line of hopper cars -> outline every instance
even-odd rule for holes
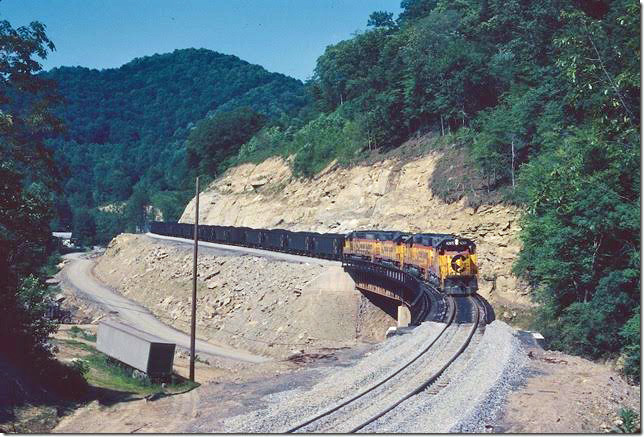
[[[256,229],[244,227],[200,225],[198,231],[200,240],[210,242],[243,246],[336,260],[359,260],[382,264],[391,267],[400,269],[428,282],[443,292],[450,294],[474,294],[478,288],[477,278],[478,274],[476,248],[474,241],[448,234],[414,234],[395,231],[354,231],[347,234],[294,231],[279,229]],[[189,239],[193,238],[194,228],[192,224],[161,222],[152,222],[150,229],[152,233]]]

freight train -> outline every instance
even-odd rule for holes
[[[426,233],[416,234],[394,231],[354,231],[347,234],[287,231],[282,229],[256,229],[245,227],[199,225],[198,230],[198,240],[210,242],[250,247],[342,261],[360,260],[384,265],[402,270],[419,278],[448,294],[474,294],[478,288],[478,273],[476,247],[474,241],[448,234],[438,234]],[[194,226],[190,224],[163,222],[152,222],[150,228],[152,233],[189,239],[193,238]]]

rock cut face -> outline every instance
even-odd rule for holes
[[[519,230],[518,219],[521,211],[516,207],[504,205],[485,205],[475,209],[466,206],[464,200],[452,203],[446,203],[433,194],[430,181],[441,154],[436,152],[408,162],[389,159],[370,165],[361,165],[345,168],[332,164],[310,180],[294,178],[287,161],[280,158],[270,158],[259,164],[244,164],[231,169],[209,186],[200,196],[200,223],[216,225],[241,226],[342,233],[362,229],[375,229],[423,232],[452,233],[473,239],[477,244],[479,253],[481,294],[488,298],[493,296],[509,303],[529,304],[526,288],[511,274],[511,266],[520,248],[517,236]],[[194,198],[185,209],[180,222],[194,222]]]

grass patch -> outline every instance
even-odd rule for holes
[[[83,354],[82,358],[75,359],[74,364],[82,373],[88,384],[92,386],[111,390],[145,396],[157,393],[167,393],[172,394],[188,391],[200,385],[190,381],[176,374],[172,374],[163,388],[161,382],[152,380],[148,377],[98,351],[90,345],[74,340],[58,340],[73,348],[90,353]]]
[[[628,408],[622,408],[619,413],[622,423],[619,427],[619,431],[625,433],[640,433],[641,429],[639,417],[638,413]]]
[[[96,335],[92,334],[89,332],[82,329],[75,325],[70,328],[69,334],[71,337],[78,338],[82,338],[88,341],[95,342],[96,342]]]

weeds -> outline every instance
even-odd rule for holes
[[[624,433],[639,433],[640,431],[639,418],[636,412],[628,408],[621,408],[619,414],[622,423],[618,429]]]
[[[69,333],[71,337],[78,338],[82,338],[88,341],[95,342],[96,342],[96,335],[92,334],[89,332],[82,329],[75,325],[70,328],[70,329]]]
[[[173,373],[164,388],[159,381],[152,380],[146,375],[105,355],[88,344],[73,340],[61,340],[65,344],[90,353],[82,358],[73,360],[71,367],[83,375],[88,384],[98,387],[141,395],[147,395],[164,392],[169,393],[178,393],[190,390],[200,385]],[[82,330],[76,327],[80,332]]]

